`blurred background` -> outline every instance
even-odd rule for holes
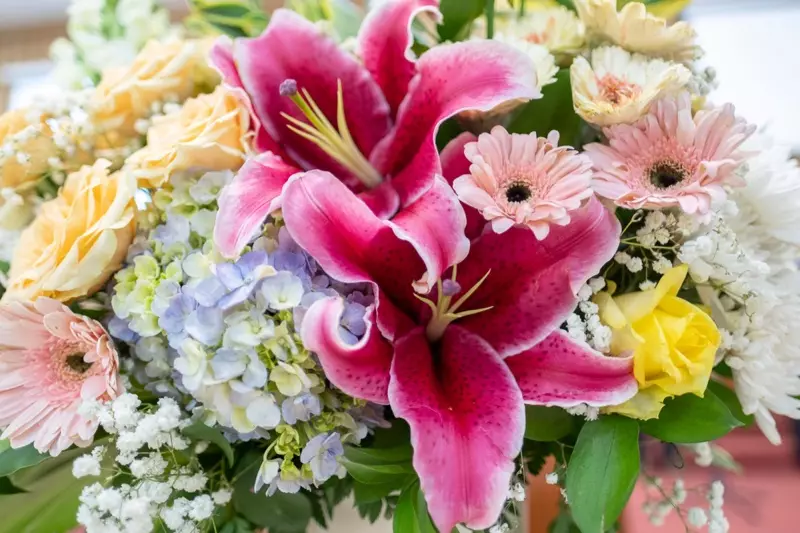
[[[695,0],[681,15],[697,29],[700,44],[706,51],[705,62],[716,70],[719,87],[711,96],[712,102],[734,102],[738,113],[767,130],[778,143],[790,146],[796,155],[800,155],[800,6],[800,0]],[[684,453],[685,462],[676,451],[656,444],[644,443],[645,466],[649,476],[662,478],[664,490],[671,490],[673,480],[679,473],[688,488],[723,478],[726,488],[726,512],[733,533],[794,533],[800,530],[795,503],[800,495],[800,458],[797,426],[783,420],[784,446],[773,448],[756,429],[737,430],[720,443],[736,459],[746,476],[739,476],[733,471],[693,465],[690,453]],[[66,35],[66,9],[70,0],[0,0],[0,111],[20,107],[41,96],[59,91],[48,55],[51,42]],[[528,499],[527,528],[531,533],[545,533],[557,511],[560,496],[557,489],[546,484],[543,479],[535,479]],[[623,533],[659,531],[670,533],[690,531],[673,512],[660,529],[651,523],[641,509],[655,489],[640,485],[623,519]],[[335,530],[350,533],[392,531],[389,524],[364,525],[353,511],[342,509]],[[161,4],[169,8],[173,19],[178,20],[188,12],[183,0],[162,0]],[[265,7],[272,8],[282,4],[282,0],[264,0]],[[573,533],[551,527],[550,533]],[[688,499],[699,497],[689,490]]]

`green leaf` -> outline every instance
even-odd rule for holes
[[[742,406],[735,392],[723,384],[715,381],[709,381],[708,390],[712,391],[728,408],[734,416],[746,426],[751,426],[754,422],[754,415],[749,415],[744,413]]]
[[[394,482],[399,482],[397,478],[402,478],[414,473],[413,467],[409,464],[367,464],[352,462],[346,456],[340,459],[341,464],[344,465],[348,472],[356,481],[370,485],[381,485]]]
[[[508,130],[513,133],[530,133],[535,132],[540,136],[546,136],[552,130],[557,130],[560,134],[559,144],[575,146],[578,140],[581,122],[573,107],[572,93],[569,69],[560,69],[556,76],[556,81],[542,89],[543,97],[529,102],[520,109],[510,123]]]
[[[394,484],[399,487],[408,476],[415,473],[411,461],[413,451],[409,443],[389,448],[362,448],[351,446],[346,447],[344,455],[340,461],[355,480],[366,485],[383,485]]]
[[[183,430],[184,435],[195,441],[206,441],[215,444],[224,454],[230,466],[234,465],[234,452],[229,442],[218,429],[208,426],[202,422],[198,421]]]
[[[697,396],[693,394],[687,394],[667,400],[658,418],[641,422],[641,430],[645,433],[665,442],[680,443],[695,443],[713,441],[725,435],[735,428],[744,425],[731,412],[722,400],[708,389],[703,398]]]
[[[420,489],[419,480],[416,480],[403,490],[398,501],[394,516],[393,525],[393,531],[396,533],[436,533],[436,529],[432,523],[427,508],[423,493]]]
[[[254,463],[262,461],[262,455],[255,451],[244,458],[238,470],[239,480],[234,484],[233,499],[233,505],[237,512],[252,523],[270,530],[277,530],[287,533],[304,533],[311,519],[312,513],[312,507],[308,497],[304,493],[286,494],[279,491],[268,498],[264,492],[254,493],[253,488],[258,469]]]
[[[0,495],[5,495],[25,493],[28,491],[19,487],[14,484],[9,477],[0,478]]]
[[[408,484],[414,477],[412,474],[405,476],[393,476],[391,480],[384,483],[372,484],[366,484],[356,481],[353,483],[353,492],[356,503],[363,504],[371,503],[382,499],[394,492],[400,490]]]
[[[9,448],[0,453],[0,477],[4,477],[12,474],[22,469],[38,464],[51,456],[47,454],[40,454],[31,444],[22,448],[15,449]]]
[[[484,12],[486,0],[441,0],[440,6],[440,10],[443,16],[442,23],[439,27],[439,34],[442,41],[452,41],[463,40],[468,36],[469,28],[475,19],[479,18]]]
[[[254,530],[252,526],[248,521],[241,517],[235,516],[229,521],[223,524],[221,528],[219,529],[219,533],[253,533]]]
[[[557,407],[549,407],[528,405],[525,409],[526,413],[526,417],[525,438],[536,441],[549,442],[558,440],[570,434],[574,428],[573,417],[564,410]]]
[[[364,504],[358,504],[357,507],[358,512],[361,517],[362,518],[368,521],[372,524],[379,518],[383,509],[383,503],[382,499],[377,501]]]
[[[638,433],[638,423],[633,419],[612,415],[585,424],[580,433],[567,468],[566,491],[573,519],[583,533],[602,533],[616,521],[632,493],[640,468]]]

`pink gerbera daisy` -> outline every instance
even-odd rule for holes
[[[598,195],[611,199],[619,206],[632,209],[654,209],[677,206],[687,213],[707,214],[713,199],[725,198],[724,185],[737,185],[737,179],[733,172],[749,154],[739,150],[740,146],[756,129],[735,116],[733,105],[728,104],[720,108],[699,111],[693,117],[690,94],[684,92],[678,96],[665,98],[655,103],[648,114],[633,125],[621,124],[603,129],[609,144],[591,143],[584,148],[593,162],[595,173],[592,185]]]
[[[34,302],[10,302],[0,306],[0,426],[5,428],[0,438],[9,440],[12,447],[19,448],[32,443],[38,451],[57,455],[71,445],[86,446],[91,443],[98,424],[97,420],[85,418],[77,412],[83,400],[109,401],[119,395],[121,386],[118,373],[118,356],[112,341],[100,323],[87,317],[76,315],[58,301],[42,297]]]
[[[540,241],[548,235],[550,224],[565,225],[570,222],[569,212],[579,208],[584,200],[591,196],[591,161],[567,146],[557,147],[559,133],[553,130],[545,139],[532,134],[511,134],[498,125],[489,133],[480,134],[477,141],[465,145],[465,155],[471,163],[470,174],[458,177],[452,185],[462,202],[477,209],[491,224],[493,231],[503,233],[515,225],[528,226]]]

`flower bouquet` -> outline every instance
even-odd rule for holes
[[[174,27],[152,2],[77,1],[71,6],[70,39],[53,47],[68,92],[0,117],[4,292],[0,306],[0,489],[5,531],[151,532],[301,533],[314,521],[326,528],[338,504],[355,505],[364,520],[392,519],[395,533],[514,530],[529,475],[542,473],[564,496],[554,531],[612,532],[638,478],[653,480],[640,465],[640,440],[659,440],[702,465],[736,466],[715,441],[737,427],[756,423],[773,444],[781,442],[773,415],[799,417],[800,283],[796,213],[800,200],[800,173],[788,155],[726,105],[713,104],[714,77],[687,22],[668,22],[686,2],[545,1],[385,0],[365,11],[347,1],[293,0],[269,16],[250,0],[194,0],[184,25]],[[692,487],[707,499],[692,504],[680,482],[645,508],[655,522],[675,511],[691,531],[725,532],[722,486]],[[101,46],[131,53],[105,54]]]

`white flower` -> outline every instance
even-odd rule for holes
[[[268,429],[276,427],[281,422],[281,411],[271,394],[262,394],[250,402],[246,409],[246,413],[249,420],[257,426]]]
[[[192,519],[199,522],[210,518],[213,513],[214,507],[214,503],[210,495],[203,494],[196,497],[192,500],[188,515]]]
[[[208,209],[200,209],[191,216],[190,220],[191,230],[206,239],[211,239],[215,223],[216,216],[216,212]]]
[[[280,271],[274,275],[265,279],[262,284],[260,289],[259,296],[268,307],[276,311],[294,308],[299,305],[304,294],[304,290],[302,282],[299,278],[290,272],[286,271]]]
[[[192,339],[188,338],[182,341],[178,349],[180,356],[174,362],[175,369],[182,374],[182,382],[188,391],[195,391],[200,387],[206,374],[206,370],[208,365],[208,356],[202,344]]]
[[[73,476],[76,478],[80,478],[90,476],[99,476],[101,472],[101,468],[100,461],[106,449],[103,446],[95,448],[91,453],[84,454],[76,458],[73,463],[72,470]]]
[[[570,68],[574,104],[576,112],[588,122],[601,126],[607,126],[623,123],[633,123],[646,114],[653,102],[663,96],[675,94],[685,86],[691,77],[691,72],[682,65],[649,58],[638,54],[631,54],[620,48],[611,46],[593,49],[590,62],[582,56],[577,57]]]
[[[708,520],[706,513],[702,508],[698,507],[691,507],[687,513],[687,520],[690,525],[697,528],[702,528],[707,524]]]
[[[225,322],[228,326],[223,336],[223,346],[227,348],[253,348],[260,345],[265,340],[274,336],[275,332],[275,327],[273,322],[265,317],[264,314],[256,309],[252,309],[248,311],[240,311],[232,313],[225,318]]]
[[[264,460],[260,467],[255,480],[254,492],[259,492],[261,488],[272,483],[273,480],[278,476],[280,469],[280,461],[276,460]]]
[[[552,8],[530,10],[523,18],[511,17],[507,23],[499,25],[501,32],[530,43],[541,45],[561,59],[566,60],[568,56],[578,54],[585,44],[584,27],[574,12],[562,6]]]
[[[225,505],[231,501],[232,495],[232,491],[224,489],[220,489],[220,490],[213,492],[211,496],[215,504],[220,505]]]
[[[545,86],[555,82],[558,69],[555,58],[546,47],[526,40],[513,35],[507,35],[503,33],[497,33],[494,38],[499,41],[503,42],[519,50],[527,55],[532,60],[535,67],[534,72],[536,79],[536,84],[539,91]]]
[[[559,477],[557,473],[555,472],[551,472],[546,475],[545,478],[546,483],[550,485],[555,485],[558,483]]]

